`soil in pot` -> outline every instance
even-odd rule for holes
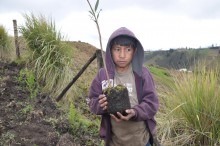
[[[104,92],[105,96],[106,94],[108,105],[107,112],[110,114],[115,114],[113,115],[117,116],[117,112],[119,112],[124,115],[126,115],[125,111],[126,109],[130,109],[131,108],[128,92],[127,88],[123,85],[119,85],[121,84],[118,85],[114,87],[108,87]]]

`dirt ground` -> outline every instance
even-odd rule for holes
[[[83,141],[75,141],[73,136],[68,133],[69,129],[67,119],[63,117],[62,111],[58,110],[55,104],[48,95],[38,95],[36,98],[30,99],[28,91],[24,87],[24,85],[20,85],[17,80],[18,74],[19,76],[19,71],[22,67],[14,63],[7,64],[7,63],[0,61],[0,146],[57,146],[79,146],[84,145]]]

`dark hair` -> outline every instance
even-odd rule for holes
[[[111,42],[111,46],[115,45],[126,46],[130,46],[134,48],[136,48],[136,39],[133,38],[128,36],[122,35],[115,37]]]

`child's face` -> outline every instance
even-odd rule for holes
[[[111,49],[111,52],[112,58],[115,64],[115,67],[116,71],[121,72],[126,71],[128,69],[133,57],[134,52],[134,48],[130,47],[132,46],[127,46],[113,45]]]

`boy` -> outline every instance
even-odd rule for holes
[[[155,131],[156,121],[155,123],[154,117],[158,109],[158,99],[155,90],[154,82],[150,73],[147,68],[143,67],[144,54],[144,50],[140,42],[131,31],[124,27],[121,27],[112,33],[108,41],[106,49],[106,55],[105,59],[108,72],[110,80],[110,82],[108,80],[104,68],[100,69],[96,76],[92,82],[89,93],[89,105],[91,112],[102,116],[99,134],[101,138],[105,139],[105,146],[142,146],[149,145],[149,140],[152,145],[152,135]],[[112,84],[113,87],[119,84],[122,84],[126,86],[129,92],[129,98],[131,105],[131,109],[126,109],[126,116],[123,116],[121,113],[117,112],[118,118],[112,114],[109,115],[107,112],[108,105],[106,96],[103,94],[103,90],[108,87],[108,83]]]

